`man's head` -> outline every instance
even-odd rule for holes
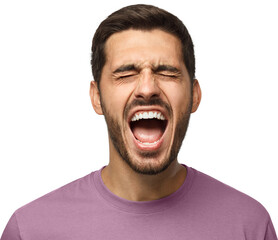
[[[198,82],[194,79],[195,71],[195,61],[192,41],[185,27],[179,19],[167,12],[152,6],[144,5],[136,5],[124,8],[112,14],[100,24],[94,37],[92,49],[92,67],[95,80],[91,85],[91,97],[93,106],[96,112],[105,116],[109,133],[110,153],[110,158],[116,158],[124,160],[134,171],[144,174],[156,174],[162,172],[176,159],[186,132],[191,112],[196,111],[200,102],[201,94]]]

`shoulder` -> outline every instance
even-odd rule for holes
[[[91,183],[94,172],[90,174],[78,179],[51,192],[25,205],[14,212],[3,233],[3,239],[40,239],[44,236],[49,236],[49,234],[67,234],[67,226],[70,226],[73,222],[78,225],[79,217],[84,216],[90,208],[93,212],[98,207],[91,202],[97,202],[97,197],[94,189],[94,184]],[[50,237],[44,237],[48,239]]]
[[[85,176],[67,184],[55,190],[50,192],[35,200],[23,206],[15,211],[15,214],[20,221],[24,221],[28,219],[28,220],[37,216],[41,218],[43,216],[48,216],[52,214],[56,214],[62,210],[66,210],[73,207],[78,203],[82,203],[82,199],[84,200],[94,195],[90,193],[92,193],[93,190],[91,182],[91,177],[92,173]]]
[[[236,221],[243,222],[252,222],[259,221],[261,224],[263,220],[266,225],[269,220],[269,215],[263,205],[256,200],[249,196],[228,185],[223,183],[208,175],[196,170],[191,168],[194,173],[195,177],[193,183],[191,191],[195,197],[196,201],[200,203],[199,206],[204,206],[211,209],[216,213],[220,213],[226,215],[224,216],[232,218]]]

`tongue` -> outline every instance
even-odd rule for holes
[[[141,121],[137,121],[133,128],[133,133],[136,138],[137,139],[142,142],[147,142],[152,143],[160,139],[163,134],[163,130],[161,124],[159,120],[139,120]]]

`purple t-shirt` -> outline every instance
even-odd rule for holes
[[[277,240],[276,234],[269,215],[263,206],[255,200],[240,192],[192,168],[187,167],[188,174],[184,183],[176,192],[169,196],[158,200],[142,202],[135,202],[122,199],[110,192],[103,182],[101,176],[101,169],[58,189],[30,203],[19,209],[13,214],[4,231],[1,240],[90,240],[94,239],[101,240],[126,240],[152,240],[156,239],[187,240]]]

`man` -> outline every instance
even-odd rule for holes
[[[193,239],[199,240],[210,239],[228,239],[272,240],[277,239],[269,214],[260,204],[251,198],[196,170],[178,163],[177,156],[187,129],[190,114],[196,111],[202,98],[199,84],[195,77],[195,61],[192,40],[183,23],[170,13],[150,5],[134,5],[122,9],[114,13],[101,23],[94,36],[92,48],[92,68],[95,81],[91,83],[91,99],[95,112],[104,116],[108,127],[110,160],[107,166],[48,194],[17,210],[11,218],[2,236],[1,240],[16,239],[32,240],[47,239]]]

